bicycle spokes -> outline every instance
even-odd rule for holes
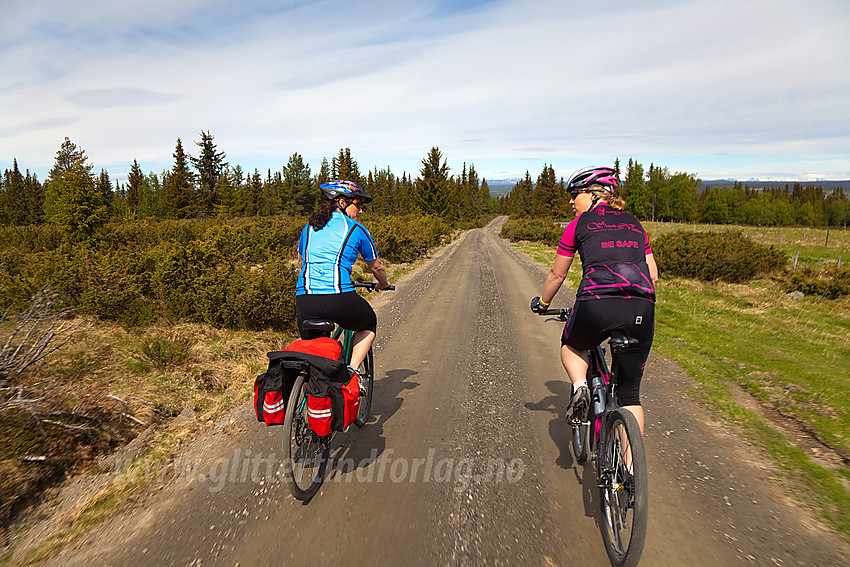
[[[613,565],[635,565],[641,555],[645,535],[648,504],[645,461],[640,431],[634,418],[627,410],[615,409],[606,423],[604,434],[604,446],[598,461],[600,500],[606,549]]]

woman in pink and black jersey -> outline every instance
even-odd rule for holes
[[[642,432],[644,428],[644,416],[639,397],[640,382],[653,339],[654,327],[655,287],[658,271],[646,233],[637,218],[623,210],[624,202],[612,194],[618,183],[615,171],[607,167],[592,167],[579,170],[571,176],[566,188],[571,196],[570,203],[577,217],[567,225],[559,244],[556,257],[540,296],[532,299],[531,310],[539,313],[547,308],[563,283],[576,253],[581,257],[583,278],[576,292],[576,300],[562,337],[561,359],[572,383],[573,391],[567,411],[568,420],[573,414],[583,415],[590,401],[586,379],[588,365],[587,352],[608,338],[613,330],[619,330],[639,341],[637,345],[626,348],[621,352],[617,394],[619,404],[633,412]]]

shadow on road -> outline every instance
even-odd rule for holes
[[[555,462],[560,468],[567,470],[574,467],[575,463],[570,447],[570,430],[565,421],[564,410],[570,398],[571,389],[566,381],[550,380],[545,385],[553,394],[545,397],[540,402],[528,402],[524,405],[528,410],[547,412],[553,415],[549,423],[549,434],[560,453]]]
[[[410,377],[416,375],[417,371],[406,369],[388,370],[383,378],[376,378],[370,420],[361,428],[352,425],[345,437],[341,438],[331,458],[331,465],[327,473],[329,478],[338,473],[342,474],[352,472],[357,469],[368,466],[382,454],[386,448],[386,439],[383,433],[384,424],[402,407],[403,399],[400,394],[404,391],[413,389],[421,385],[417,382],[408,381]]]
[[[538,402],[526,402],[525,407],[530,410],[547,412],[553,415],[549,423],[549,435],[558,449],[559,454],[555,462],[561,469],[574,471],[576,479],[582,487],[582,498],[584,505],[585,516],[599,519],[599,508],[595,469],[591,461],[580,464],[575,461],[570,445],[571,431],[565,420],[564,410],[570,398],[571,389],[566,381],[552,380],[545,383],[546,387],[553,393]]]

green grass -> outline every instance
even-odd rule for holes
[[[747,285],[700,282],[676,278],[663,278],[658,287],[654,351],[676,361],[698,383],[693,395],[719,417],[739,424],[751,442],[760,447],[786,475],[789,485],[796,487],[799,498],[812,505],[841,532],[850,538],[850,494],[844,484],[850,477],[847,467],[828,468],[816,462],[788,435],[767,422],[759,413],[738,404],[733,400],[732,385],[740,386],[761,402],[794,418],[815,434],[817,438],[846,455],[850,453],[850,400],[846,393],[850,384],[850,297],[828,300],[813,296],[792,300],[779,285],[769,280],[758,280]],[[539,262],[550,266],[555,256],[551,247],[534,243],[520,243],[518,247]],[[811,246],[803,249],[800,261],[819,263],[836,249]],[[581,267],[573,266],[567,284],[574,288],[578,283]]]

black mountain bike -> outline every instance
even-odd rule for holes
[[[582,464],[590,458],[595,464],[601,514],[600,529],[611,564],[617,567],[631,567],[638,564],[644,545],[648,512],[648,493],[646,461],[644,447],[638,424],[631,412],[618,406],[614,393],[617,384],[616,373],[619,366],[619,355],[622,348],[635,344],[637,340],[615,330],[608,341],[612,356],[611,372],[607,365],[604,347],[600,345],[589,351],[589,362],[587,380],[591,401],[585,416],[574,416],[569,422],[572,429],[571,443],[577,461]],[[571,309],[548,309],[539,315],[553,315],[563,322],[568,319]]]
[[[284,423],[284,476],[292,494],[296,499],[307,502],[315,495],[324,481],[330,452],[330,445],[337,432],[321,438],[310,429],[307,413],[307,384],[309,380],[309,363],[301,361],[281,361],[285,366],[299,370],[286,405]],[[374,377],[373,352],[371,348],[358,369],[358,373],[361,396],[358,413],[353,423],[361,428],[369,419],[373,395]],[[313,319],[302,321],[303,328],[324,336],[329,336],[341,343],[345,364],[350,363],[355,332],[341,328],[328,320]],[[376,282],[354,283],[355,287],[376,289]],[[391,286],[386,290],[394,290],[396,286]]]

